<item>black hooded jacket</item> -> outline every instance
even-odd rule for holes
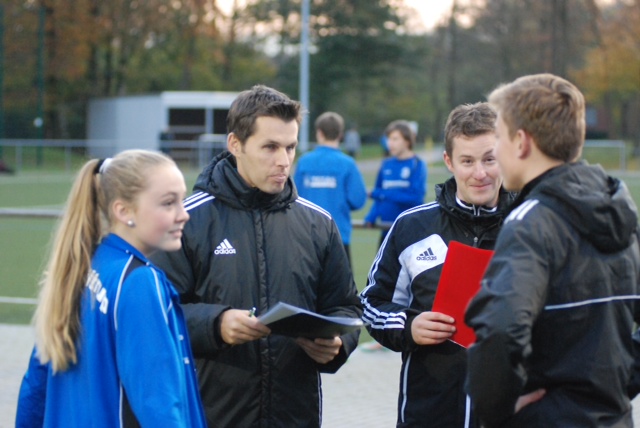
[[[258,316],[280,300],[325,315],[359,317],[361,313],[351,272],[337,227],[326,211],[298,197],[292,181],[288,181],[283,191],[277,194],[269,194],[247,186],[236,170],[235,157],[225,152],[212,160],[199,176],[194,187],[195,193],[184,202],[191,219],[185,226],[181,251],[157,255],[153,260],[165,270],[180,293],[195,356],[202,397],[209,425],[219,427],[314,427],[321,424],[321,407],[320,372],[336,372],[357,345],[358,333],[342,336],[343,346],[338,356],[327,365],[316,364],[291,338],[275,335],[233,347],[224,344],[220,336],[219,319],[222,312],[230,308],[247,310],[256,306]]]
[[[466,321],[476,331],[477,341],[469,350],[468,390],[478,414],[486,426],[535,427],[632,427],[630,399],[638,390],[630,381],[634,375],[633,324],[640,320],[638,310],[640,267],[636,208],[623,182],[606,175],[600,167],[579,163],[562,165],[549,171],[526,185],[517,200],[498,238],[494,255],[477,296],[473,299],[466,313]],[[547,391],[542,399],[525,407],[514,415],[514,407],[518,396],[541,388]]]

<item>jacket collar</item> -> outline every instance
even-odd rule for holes
[[[248,186],[238,172],[235,157],[229,152],[224,152],[214,158],[211,162],[202,172],[197,179],[193,191],[204,191],[235,208],[249,210],[253,209],[274,210],[285,208],[297,199],[297,191],[291,178],[289,177],[282,192],[275,194],[266,193],[256,188]]]
[[[467,221],[487,219],[493,221],[496,219],[503,219],[508,208],[515,198],[515,194],[508,192],[501,187],[497,207],[491,208],[469,204],[461,200],[457,196],[457,188],[455,178],[453,176],[443,183],[436,185],[436,201],[449,212]]]
[[[146,264],[148,261],[146,257],[138,250],[128,242],[119,236],[113,233],[108,233],[102,240],[100,244],[109,246],[125,253],[133,255],[140,260]]]

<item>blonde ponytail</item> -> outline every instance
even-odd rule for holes
[[[94,173],[98,160],[91,160],[84,165],[75,180],[55,235],[47,268],[42,277],[39,302],[34,315],[37,347],[41,363],[51,362],[54,373],[66,370],[70,362],[77,363],[76,343],[80,333],[80,301],[93,254],[100,238],[102,222],[98,201],[99,196],[97,191],[99,177]]]
[[[134,205],[138,196],[148,185],[150,168],[163,164],[176,165],[171,158],[161,153],[142,150],[127,150],[106,161],[90,160],[82,167],[72,186],[63,215],[57,228],[46,270],[42,278],[38,305],[34,315],[38,356],[42,363],[50,363],[54,372],[64,371],[72,364],[77,363],[77,345],[81,332],[80,310],[82,297],[91,267],[92,258],[103,234],[107,232],[107,226],[113,221],[109,206],[117,199]]]

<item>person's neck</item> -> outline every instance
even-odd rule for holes
[[[406,160],[411,158],[414,157],[414,152],[411,150],[406,150],[396,155],[396,158],[399,160]]]
[[[334,148],[338,148],[339,146],[339,141],[337,140],[322,140],[317,142],[319,146],[324,146]]]
[[[499,197],[497,195],[496,198],[492,201],[487,202],[489,203],[483,204],[477,204],[465,201],[460,194],[456,193],[456,197],[459,202],[467,206],[472,207],[480,207],[488,209],[492,209],[496,207],[498,205],[498,201]]]
[[[536,151],[534,157],[534,161],[528,163],[528,167],[524,170],[523,175],[523,182],[525,186],[528,183],[548,171],[561,165],[565,163],[564,161],[557,159],[549,157],[538,151]]]

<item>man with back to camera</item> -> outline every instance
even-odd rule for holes
[[[489,102],[496,111],[496,157],[507,189],[520,192],[499,234],[493,258],[486,272],[479,292],[472,300],[464,318],[477,334],[477,342],[469,349],[467,387],[479,417],[486,427],[632,427],[633,423],[630,401],[640,389],[638,371],[634,369],[633,323],[640,321],[638,284],[640,260],[637,230],[637,210],[623,182],[607,175],[601,167],[579,162],[585,138],[585,100],[579,90],[565,79],[550,74],[527,75],[494,90],[489,96]]]
[[[323,315],[359,317],[360,311],[355,286],[337,227],[327,212],[298,197],[289,173],[294,159],[302,106],[274,89],[259,85],[239,94],[232,104],[228,116],[227,152],[217,155],[200,175],[194,187],[195,193],[186,200],[185,206],[192,220],[184,230],[182,251],[164,254],[154,260],[165,270],[180,293],[197,365],[201,393],[209,426],[219,427],[273,427],[300,426],[319,427],[321,422],[320,372],[332,373],[338,370],[357,345],[359,332],[329,339],[290,338],[271,334],[250,309],[254,307],[258,316],[280,300]]]
[[[370,272],[367,286],[361,293],[364,310],[363,319],[372,337],[386,347],[402,353],[402,360],[397,427],[479,427],[464,389],[466,366],[466,349],[448,339],[454,334],[453,318],[449,315],[432,311],[433,303],[449,244],[452,240],[483,249],[492,249],[512,196],[501,188],[502,181],[493,152],[495,141],[495,114],[486,102],[460,106],[451,111],[445,127],[445,143],[444,162],[453,176],[444,183],[436,186],[436,201],[407,210],[398,216],[377,255]],[[425,251],[432,256],[423,257]]]
[[[329,212],[338,226],[349,262],[351,261],[350,242],[352,228],[351,221],[351,211],[362,208],[366,202],[367,190],[362,176],[354,160],[339,150],[339,143],[344,130],[344,119],[335,112],[325,112],[318,117],[315,122],[316,134],[318,145],[314,150],[302,156],[298,161],[294,175],[294,181],[300,197],[305,198],[317,204]]]

